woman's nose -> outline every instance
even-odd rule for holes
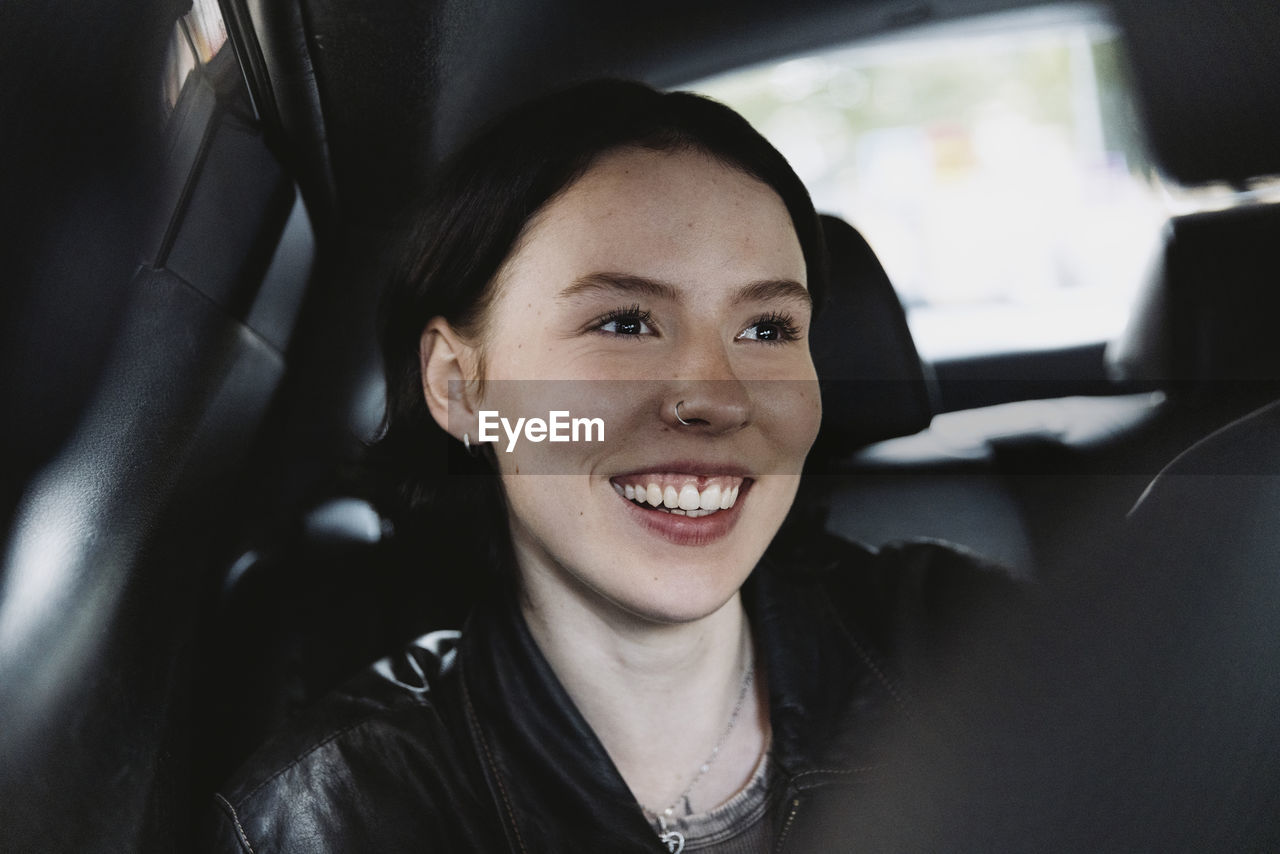
[[[669,392],[663,404],[662,420],[678,431],[695,431],[706,434],[726,434],[742,429],[750,423],[751,404],[749,395],[742,382],[728,380],[706,380],[679,384]]]
[[[664,422],[679,431],[695,431],[712,434],[728,433],[741,429],[751,422],[752,407],[750,389],[736,374],[729,354],[723,346],[712,345],[689,349],[681,355],[678,375],[665,396],[662,415]]]

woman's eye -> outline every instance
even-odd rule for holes
[[[591,328],[605,334],[630,337],[650,335],[654,334],[651,314],[637,306],[629,308],[617,310],[599,318],[591,324]]]
[[[652,330],[644,320],[638,317],[628,317],[607,321],[599,327],[600,331],[621,335],[638,335],[651,334]]]
[[[755,340],[772,343],[797,340],[800,332],[790,318],[783,316],[769,316],[757,320],[750,325],[737,336],[738,340]]]

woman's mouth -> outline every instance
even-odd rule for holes
[[[751,487],[753,480],[746,476],[725,474],[699,475],[682,472],[650,472],[614,476],[609,483],[626,503],[626,514],[645,529],[676,545],[685,546],[705,546],[727,536],[737,520],[742,503],[740,499]]]
[[[614,489],[626,499],[646,508],[693,518],[707,516],[733,508],[745,478],[733,476],[701,477],[683,474],[648,473],[641,475],[624,476],[610,480]]]

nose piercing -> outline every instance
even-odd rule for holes
[[[692,426],[693,422],[691,421],[687,421],[680,415],[680,409],[684,402],[683,400],[675,403],[674,412],[675,416],[679,423],[685,426]]]

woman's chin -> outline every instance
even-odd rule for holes
[[[640,508],[622,507],[623,522],[610,538],[617,548],[604,560],[582,562],[591,567],[609,566],[609,570],[584,581],[625,612],[650,622],[673,625],[695,622],[715,613],[734,597],[762,555],[769,540],[763,535],[777,527],[747,511],[744,517],[739,507],[711,517],[690,520]]]
[[[749,570],[727,578],[691,577],[691,573],[682,577],[673,577],[660,572],[646,574],[643,584],[631,586],[612,595],[605,593],[607,599],[624,614],[646,623],[662,625],[681,625],[699,621],[716,613],[735,597]]]

